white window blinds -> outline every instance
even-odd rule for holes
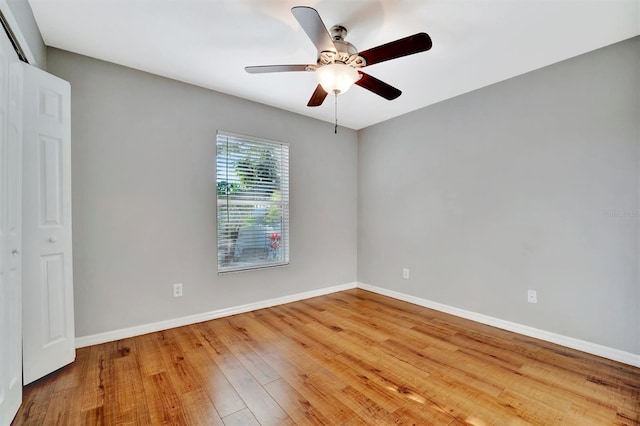
[[[219,131],[217,135],[217,153],[216,157],[217,181],[217,224],[218,272],[227,272],[289,264],[289,148],[287,144],[247,137]]]

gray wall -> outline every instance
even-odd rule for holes
[[[25,40],[27,46],[21,46],[23,50],[29,50],[34,57],[30,60],[30,64],[42,69],[46,69],[46,47],[43,41],[38,27],[35,20],[32,10],[27,0],[6,0],[7,4],[10,8],[10,12],[18,24],[19,28],[12,28],[12,31],[21,33]]]
[[[636,38],[441,103],[358,132],[342,129],[338,136],[333,135],[331,125],[258,104],[63,51],[48,48],[48,70],[72,83],[74,262],[77,336],[81,336],[199,313],[354,281],[359,281],[510,321],[640,354],[639,200],[640,186],[640,38]],[[216,275],[214,137],[217,129],[291,143],[291,266],[222,276]],[[183,281],[185,294],[182,299],[171,298],[171,283]],[[538,290],[539,304],[526,303],[526,289]],[[403,266],[412,269],[409,281],[400,278]]]
[[[640,354],[639,206],[640,180],[640,38],[635,38],[490,86],[371,127],[359,132],[358,219],[358,281],[633,353]],[[527,304],[526,289],[538,290],[538,304]],[[410,280],[402,280],[402,267],[410,268]]]
[[[262,105],[49,47],[47,62],[48,71],[70,82],[72,90],[72,158],[74,274],[76,330],[77,337],[264,300],[356,281],[357,159],[357,136],[355,131],[341,128],[335,136],[332,125]],[[290,177],[291,265],[286,267],[217,276],[215,222],[215,137],[217,129],[290,143]],[[184,297],[172,298],[172,283],[184,283]]]

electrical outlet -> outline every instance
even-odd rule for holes
[[[537,292],[534,290],[528,290],[527,297],[527,301],[530,303],[536,304],[537,302]]]
[[[402,275],[403,279],[409,279],[410,273],[409,269],[407,268],[403,268]]]
[[[174,284],[173,285],[173,297],[182,297],[183,295],[183,284],[181,283],[176,283]]]

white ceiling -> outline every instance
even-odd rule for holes
[[[349,30],[347,40],[363,50],[422,31],[427,32],[434,42],[430,51],[374,65],[364,71],[402,90],[403,95],[393,101],[387,101],[357,86],[338,97],[339,121],[342,126],[359,129],[484,86],[611,44],[640,34],[640,0],[239,0],[29,0],[46,45],[60,48],[241,97],[330,122],[334,119],[333,100],[329,97],[321,107],[305,107],[316,85],[313,73],[306,72],[250,75],[243,70],[248,65],[316,63],[315,49],[289,10],[298,4],[317,8],[327,27],[340,23]]]

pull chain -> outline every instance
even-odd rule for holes
[[[337,103],[338,91],[334,91],[334,95],[335,117],[335,121],[334,134],[337,134],[338,124],[337,105]]]

